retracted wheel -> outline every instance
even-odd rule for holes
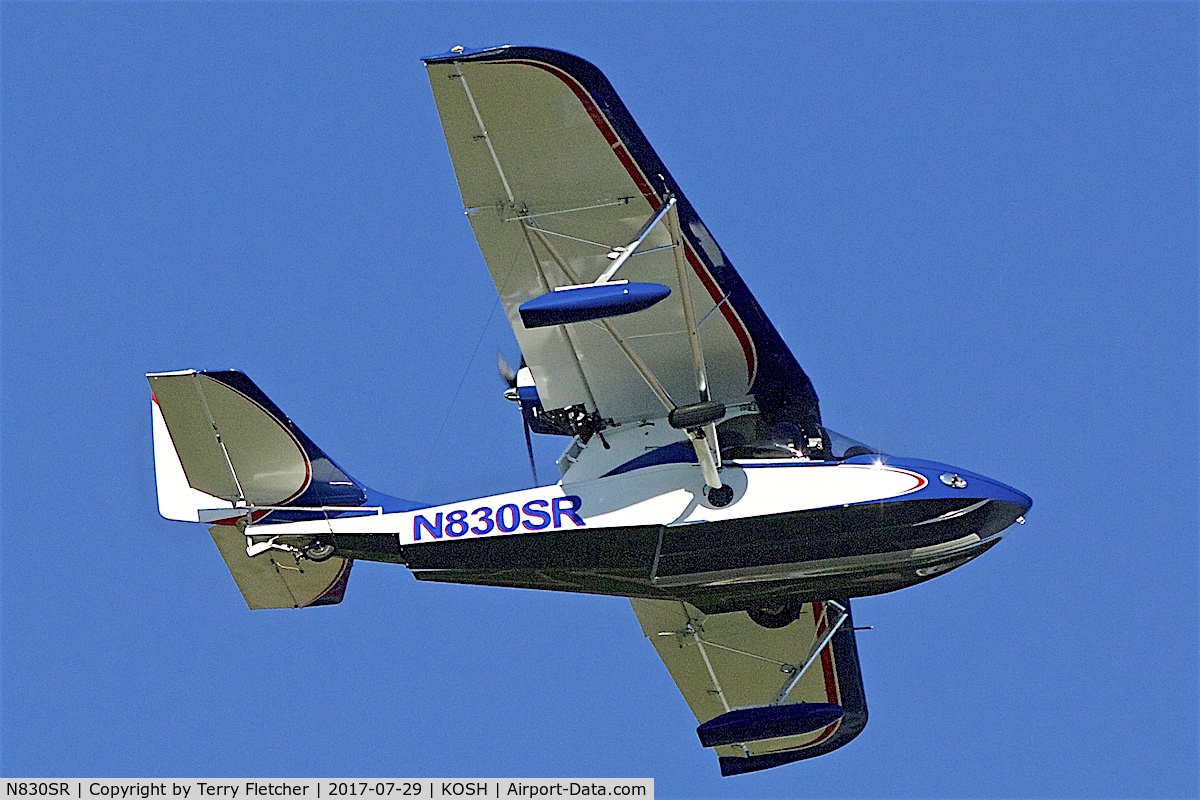
[[[798,618],[803,604],[787,603],[782,604],[766,608],[752,609],[747,611],[752,621],[762,627],[770,629],[779,629],[787,626]]]

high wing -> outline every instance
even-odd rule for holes
[[[763,412],[774,417],[819,424],[817,397],[807,376],[666,169],[604,75],[593,64],[549,48],[507,47],[455,52],[425,60],[467,214],[545,409],[578,408],[611,424],[664,417],[670,407],[708,400],[737,403],[752,394]],[[642,232],[645,236],[612,279],[668,286],[672,295],[645,310],[604,319],[527,329],[518,307],[559,287],[592,283],[614,264]],[[704,397],[684,308],[685,294],[690,296],[709,397]]]
[[[547,48],[506,47],[467,51],[461,48],[425,61],[467,214],[544,409],[598,428],[668,418],[671,428],[688,430],[710,489],[724,489],[705,440],[716,450],[714,419],[751,398],[767,424],[787,420],[809,431],[820,429],[819,403],[812,384],[601,72],[583,59]],[[847,600],[787,606],[782,618],[752,617],[745,610],[705,615],[686,601],[630,598],[637,616],[696,716],[701,743],[718,750],[723,775],[750,772],[825,753],[848,742],[865,726],[867,713]],[[651,425],[633,441],[614,441],[611,469],[648,450]],[[655,442],[660,457],[680,432]],[[516,376],[517,397],[528,390]]]
[[[743,611],[707,615],[685,602],[630,598],[644,633],[651,640],[700,724],[697,731],[703,745],[716,747],[723,776],[762,770],[827,753],[848,743],[867,725],[867,711],[848,600],[805,603],[794,620],[778,628],[762,626]]]

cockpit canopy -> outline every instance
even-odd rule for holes
[[[811,431],[793,422],[786,421],[770,424],[758,414],[731,418],[717,427],[722,460],[774,459],[791,458],[819,461],[839,461],[859,455],[882,454],[880,450],[822,426],[811,425]]]

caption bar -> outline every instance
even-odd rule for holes
[[[462,798],[568,798],[612,797],[654,800],[654,782],[652,778],[619,779],[615,778],[445,779],[153,779],[4,779],[4,798],[53,798],[86,800],[150,800],[155,797],[176,800],[260,800],[264,798],[300,798],[304,800],[340,800],[344,798]]]

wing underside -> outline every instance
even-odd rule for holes
[[[792,416],[812,418],[818,411],[810,382],[674,182],[603,75],[591,65],[573,56],[539,48],[505,48],[427,59],[427,67],[468,217],[546,409],[580,406],[618,423],[665,416],[664,403],[644,376],[652,373],[672,402],[680,406],[700,399],[683,303],[690,296],[711,398],[730,403],[754,392],[761,405],[788,406]],[[642,232],[647,233],[613,278],[668,286],[672,295],[648,309],[608,319],[532,328],[523,326],[518,307],[557,288],[594,282]]]
[[[810,603],[801,606],[793,621],[780,627],[764,627],[743,611],[706,616],[690,604],[678,601],[630,599],[646,636],[651,640],[700,724],[701,743],[714,734],[708,729],[723,725],[734,734],[716,740],[730,742],[716,746],[724,776],[756,771],[827,753],[851,741],[866,725],[867,713],[848,600]],[[802,724],[805,716],[816,724]]]

